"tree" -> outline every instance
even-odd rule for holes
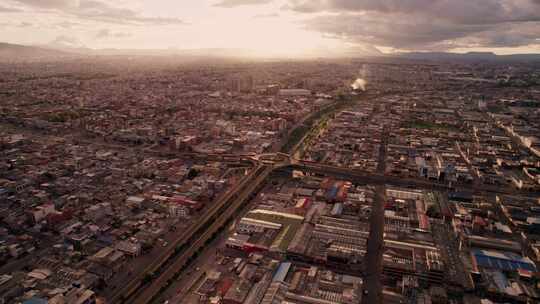
[[[437,204],[432,204],[430,205],[429,205],[426,213],[429,217],[436,218],[441,218],[441,214],[440,209]]]
[[[146,284],[150,283],[153,279],[154,278],[154,274],[152,273],[147,273],[144,277],[142,281],[143,285]]]

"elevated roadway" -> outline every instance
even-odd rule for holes
[[[239,206],[244,203],[247,197],[257,189],[272,170],[272,168],[267,166],[257,166],[237,184],[218,199],[215,204],[208,209],[199,221],[190,227],[175,241],[175,245],[163,252],[162,255],[141,272],[136,275],[122,287],[109,299],[111,303],[136,303],[149,303],[141,301],[150,299],[162,289],[157,285],[162,285],[181,269],[189,259],[192,256],[226,223],[232,214],[237,211]],[[145,279],[149,276],[153,278],[150,283],[145,284]],[[175,259],[169,267],[168,263],[171,259]],[[134,299],[134,294],[142,294]]]
[[[385,184],[402,187],[412,187],[420,189],[446,191],[453,190],[466,191],[470,191],[474,193],[484,193],[488,192],[498,194],[506,194],[510,195],[521,194],[532,194],[525,191],[509,187],[494,186],[488,185],[477,185],[465,183],[446,183],[420,178],[401,177],[382,174],[347,168],[326,165],[305,161],[295,161],[290,164],[284,164],[279,168],[284,169],[297,170],[324,175],[328,175],[346,179],[352,182],[368,183],[375,184]]]
[[[271,167],[267,167],[261,166],[256,169],[251,181],[242,185],[227,201],[225,208],[220,209],[219,215],[212,221],[208,221],[213,217],[209,217],[202,220],[207,228],[201,233],[190,237],[189,246],[177,256],[172,264],[168,267],[154,280],[145,288],[134,294],[128,303],[141,304],[150,303],[163,287],[167,285],[187,264],[202,248],[218,234],[220,230],[226,226],[237,214],[243,205],[259,190],[267,176],[272,171]]]

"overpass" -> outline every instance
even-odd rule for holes
[[[514,195],[518,193],[527,194],[526,192],[514,188],[508,187],[485,185],[477,185],[457,182],[447,183],[420,178],[402,177],[364,171],[360,170],[320,164],[301,160],[294,160],[289,164],[283,164],[278,167],[282,170],[295,170],[340,178],[353,182],[374,184],[377,185],[386,184],[401,187],[412,187],[420,189],[439,191],[444,191],[459,190],[470,191],[477,194],[488,192],[499,194],[503,194]]]

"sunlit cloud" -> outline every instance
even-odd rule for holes
[[[406,50],[470,50],[485,49],[524,52],[538,50],[540,46],[540,0],[345,0],[212,0],[190,1],[164,0],[149,1],[135,0],[8,0],[0,6],[2,33],[0,40],[24,44],[45,44],[59,37],[75,37],[91,48],[177,48],[181,49],[216,48],[248,49],[263,54],[297,55],[302,54],[345,54],[352,56]]]
[[[229,8],[248,5],[254,5],[267,4],[273,1],[274,0],[222,0],[217,3],[213,5],[217,7],[222,7]]]
[[[90,0],[15,0],[18,2],[32,7],[50,9],[50,13],[64,14],[76,17],[85,20],[92,20],[113,23],[121,23],[137,25],[142,25],[146,24],[155,25],[180,24],[186,24],[181,18],[153,16],[146,16],[130,8],[113,6],[102,1]]]
[[[305,23],[308,29],[353,42],[371,43],[382,47],[415,50],[444,50],[460,47],[514,47],[530,45],[536,43],[536,38],[540,36],[540,2],[529,0],[402,0],[368,0],[364,1],[348,0],[289,0],[283,9],[310,16]]]

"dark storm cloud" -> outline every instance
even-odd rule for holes
[[[540,21],[540,8],[538,5],[539,1],[529,0],[290,0],[287,8],[299,12],[309,13],[318,12],[360,12],[399,13],[419,15],[443,19],[456,22],[476,24],[481,23],[492,23],[516,21]]]
[[[501,24],[491,30],[478,33],[472,37],[467,37],[465,41],[465,45],[469,39],[471,43],[476,43],[482,46],[505,47],[517,47],[532,44],[538,44],[540,35],[540,25],[537,23],[529,22],[527,23],[515,23]]]
[[[101,21],[111,23],[139,24],[144,25],[158,25],[185,24],[185,22],[177,18],[151,17],[143,16],[138,12],[129,8],[124,8],[112,6],[103,1],[91,0],[15,0],[30,7],[45,9],[78,17],[82,19]]]
[[[271,2],[274,0],[223,0],[218,3],[214,4],[214,6],[218,7],[231,8],[239,6],[248,5],[255,5],[266,4]]]
[[[382,14],[378,13],[376,14],[357,15],[355,14],[343,14],[328,16],[320,16],[309,20],[306,25],[307,28],[355,42],[366,42],[377,45],[389,46],[399,48],[418,48],[428,45],[432,46],[439,42],[456,39],[487,30],[490,27],[483,25],[476,25],[472,26],[452,24],[445,22],[430,20],[411,20],[405,15],[396,15],[392,18],[387,18]]]
[[[377,45],[408,49],[443,49],[474,46],[489,47],[520,46],[538,43],[540,23],[540,0],[363,0],[290,0],[284,9],[307,14],[317,13],[305,23],[308,29],[354,42],[372,43]]]

